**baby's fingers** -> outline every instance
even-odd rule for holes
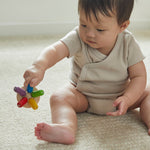
[[[29,72],[27,71],[26,71],[23,76],[25,78],[27,78],[29,76]]]
[[[121,114],[122,113],[118,110],[114,112],[110,112],[106,113],[106,115],[113,116],[120,116]]]
[[[25,78],[24,85],[25,89],[27,87],[31,80],[31,78],[29,77],[27,78]]]
[[[113,106],[116,107],[121,103],[122,99],[120,96],[119,98],[118,98],[113,102]]]
[[[40,82],[37,78],[33,78],[32,80],[31,78],[30,85],[32,87],[33,87],[37,86]]]
[[[26,71],[23,76],[25,80],[24,82],[24,86],[27,87],[30,82],[32,78],[32,76],[30,72],[28,71]]]

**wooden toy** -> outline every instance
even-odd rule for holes
[[[37,90],[37,88],[30,87],[30,86],[29,84],[26,90],[24,89],[26,88],[21,87],[23,88],[18,87],[14,87],[14,90],[17,94],[17,102],[18,100],[17,106],[20,107],[30,108],[32,107],[35,111],[38,107],[38,105],[37,105],[40,99],[40,96],[44,95],[44,91],[42,90]]]

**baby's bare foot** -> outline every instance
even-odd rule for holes
[[[75,136],[73,130],[69,127],[65,125],[61,124],[53,124],[49,125],[45,123],[39,123],[35,128],[35,136],[37,136],[37,139],[42,140],[48,141],[49,142],[53,142],[65,144],[70,144],[74,143],[75,139]]]

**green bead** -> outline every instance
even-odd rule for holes
[[[44,91],[43,90],[39,90],[37,91],[33,91],[31,94],[32,97],[38,97],[44,95]]]

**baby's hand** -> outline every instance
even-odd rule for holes
[[[108,112],[107,115],[113,116],[117,116],[124,115],[127,111],[129,107],[128,104],[128,98],[126,96],[123,96],[119,97],[114,101],[113,106],[118,108],[119,109],[114,112]]]
[[[41,68],[41,67],[36,65],[32,65],[32,66],[28,68],[25,72],[23,76],[25,80],[24,85],[26,88],[29,83],[31,87],[34,87],[39,84],[42,80],[44,76],[45,70]]]

